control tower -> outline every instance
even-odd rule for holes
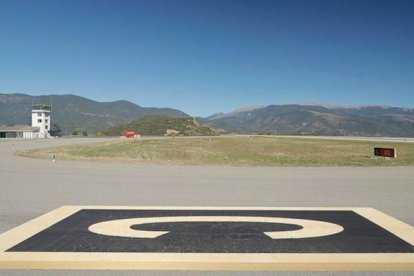
[[[39,127],[39,137],[37,138],[49,138],[50,136],[49,131],[50,133],[50,125],[51,127],[50,121],[51,105],[41,104],[34,104],[36,105],[32,105],[32,114],[31,112],[32,126],[35,127]]]

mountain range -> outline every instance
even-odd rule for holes
[[[63,132],[71,133],[75,130],[86,130],[93,133],[102,130],[115,126],[121,123],[125,123],[150,115],[163,115],[177,117],[189,117],[189,115],[181,111],[175,109],[169,108],[142,107],[128,101],[99,102],[73,95],[62,95],[32,96],[24,94],[0,94],[0,124],[14,125],[15,124],[30,124],[31,108],[33,104],[52,104],[52,109],[51,122],[59,125]]]
[[[414,137],[414,109],[396,107],[376,106],[345,107],[335,106],[332,107],[319,105],[270,105],[265,107],[253,108],[250,110],[234,112],[227,114],[213,115],[205,119],[200,121],[223,132],[266,134],[295,135],[321,135],[362,136],[387,136],[410,137]]]
[[[379,106],[355,106],[351,107],[341,106],[311,105],[270,105],[266,106],[249,106],[241,108],[229,113],[217,113],[205,118],[196,118],[201,124],[211,127],[218,133],[268,134],[287,135],[312,135],[377,136],[414,137],[414,109],[410,108]],[[161,115],[173,117],[191,117],[184,112],[176,109],[168,108],[143,107],[127,101],[99,102],[73,95],[62,95],[32,96],[24,94],[0,94],[0,125],[30,124],[31,104],[46,104],[52,102],[52,123],[58,124],[64,133],[70,133],[74,130],[85,130],[94,133],[116,127],[121,124],[127,124],[150,115]]]

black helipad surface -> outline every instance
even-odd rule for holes
[[[408,243],[374,223],[352,211],[319,211],[241,210],[103,210],[83,209],[16,245],[8,249],[7,252],[153,252],[157,253],[162,252],[181,253],[185,252],[200,253],[414,253],[414,246]],[[165,235],[152,239],[106,236],[93,233],[88,230],[89,226],[99,222],[121,219],[148,217],[172,217],[175,216],[232,216],[273,217],[303,219],[323,221],[337,224],[343,227],[344,231],[330,236],[295,239],[272,239],[263,233],[267,231],[278,231],[299,230],[300,226],[292,224],[259,223],[247,222],[182,222],[156,223],[132,226],[132,229],[145,230],[170,231]]]

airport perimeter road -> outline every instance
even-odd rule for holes
[[[63,205],[109,205],[150,206],[200,206],[315,207],[372,207],[414,226],[414,167],[367,168],[270,168],[215,166],[178,166],[70,161],[59,161],[54,164],[49,160],[42,160],[13,156],[14,150],[21,150],[79,143],[91,143],[99,139],[51,139],[47,140],[0,140],[0,234],[27,221]],[[237,272],[214,272],[146,271],[142,272],[120,271],[98,272],[103,275],[273,275],[274,272],[241,273]],[[68,271],[2,270],[0,275],[96,275],[97,271]],[[277,275],[355,275],[355,273],[286,273]],[[377,275],[409,275],[412,273],[396,273],[384,272]],[[359,275],[374,275],[370,272]]]

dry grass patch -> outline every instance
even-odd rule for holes
[[[410,166],[414,165],[414,144],[406,143],[373,142],[359,141],[329,140],[274,137],[256,137],[217,137],[213,140],[206,138],[147,139],[134,141],[110,142],[88,145],[81,145],[22,152],[20,155],[42,158],[49,158],[54,152],[58,159],[78,159],[149,162],[200,165],[198,164],[219,165],[258,166]],[[396,147],[398,159],[373,158],[373,147],[384,147]]]

